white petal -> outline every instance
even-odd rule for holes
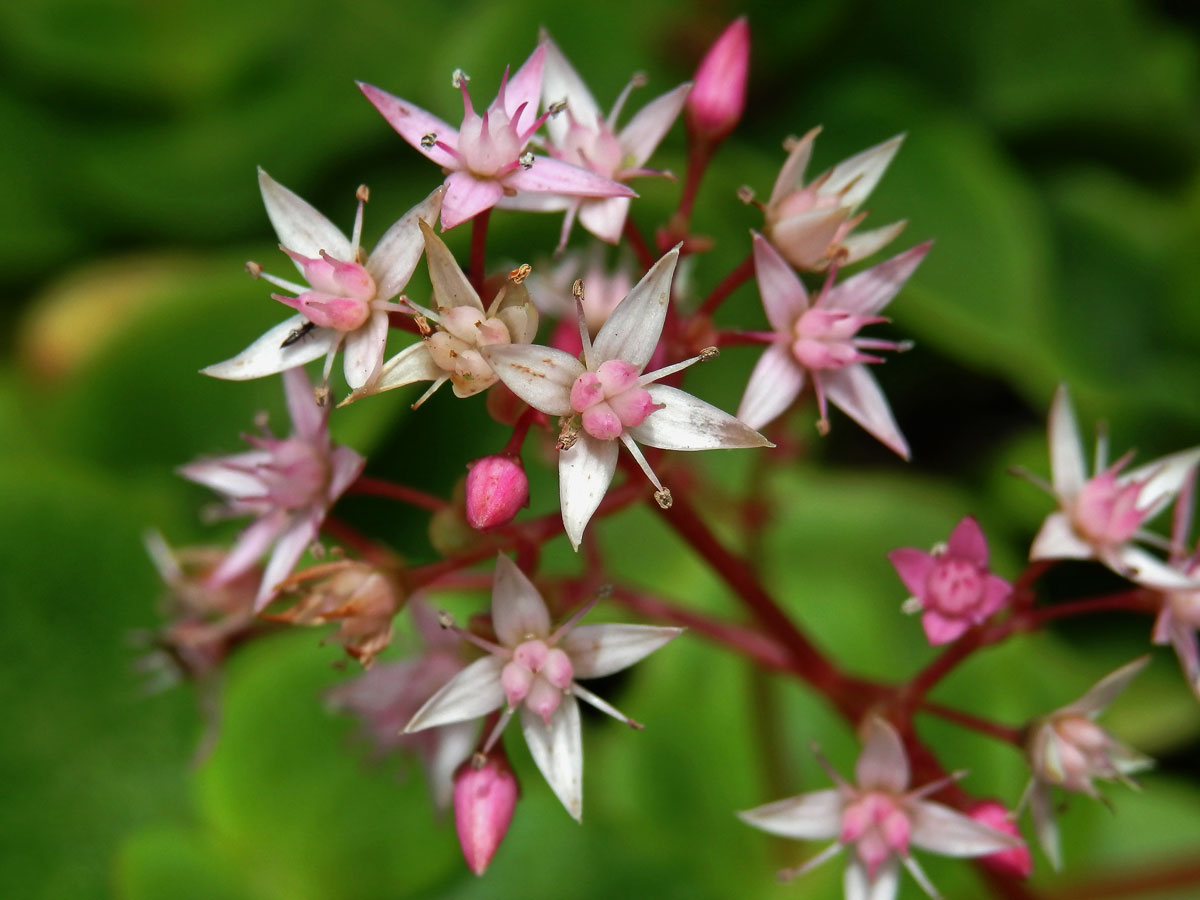
[[[1196,632],[1192,629],[1177,623],[1172,623],[1169,629],[1169,637],[1177,656],[1182,671],[1189,686],[1198,699],[1200,699],[1200,644],[1197,640]]]
[[[418,220],[423,219],[427,222],[435,222],[440,212],[445,189],[440,185],[430,195],[407,212],[384,233],[367,260],[366,268],[376,282],[376,299],[386,301],[400,293],[408,283],[425,247],[424,241],[418,225]]]
[[[878,440],[906,460],[909,458],[909,448],[893,416],[886,398],[865,364],[854,364],[837,371],[821,373],[821,383],[827,398]]]
[[[604,624],[576,626],[558,644],[570,657],[575,677],[583,679],[604,677],[633,665],[684,632],[682,628],[623,624]]]
[[[626,197],[611,197],[607,198],[584,199],[580,202],[578,216],[580,222],[588,231],[601,240],[614,244],[619,241],[628,213],[631,200]]]
[[[899,866],[895,857],[890,857],[881,864],[877,870],[873,881],[869,879],[866,868],[856,857],[852,857],[846,868],[844,878],[844,890],[845,900],[894,900],[898,893],[899,875]]]
[[[639,371],[646,365],[657,346],[670,300],[671,283],[679,253],[676,247],[660,258],[617,306],[601,328],[593,344],[595,365],[614,359],[621,359],[635,366]]]
[[[839,310],[859,315],[874,315],[884,308],[896,295],[924,258],[933,244],[928,241],[854,276],[831,289],[817,304],[823,308]]]
[[[201,374],[226,380],[248,380],[275,374],[300,366],[325,355],[340,337],[335,329],[315,328],[287,346],[282,346],[292,334],[309,322],[306,316],[298,314],[271,328],[235,357],[200,370]]]
[[[424,238],[429,273],[434,293],[434,303],[439,310],[462,306],[471,306],[483,314],[484,308],[478,296],[446,245],[432,230],[425,220],[421,220],[418,224]]]
[[[889,225],[861,232],[853,232],[842,240],[842,246],[846,254],[843,260],[843,265],[848,265],[872,255],[894,240],[904,229],[907,224],[907,220],[902,220]]]
[[[471,754],[476,742],[476,723],[463,722],[442,726],[435,738],[433,747],[425,753],[427,781],[436,809],[441,812],[448,811],[452,801],[454,784],[453,780],[454,772]]]
[[[891,724],[876,716],[868,720],[865,727],[863,748],[856,764],[856,781],[861,788],[868,790],[881,790],[897,794],[906,791],[910,777],[908,759],[898,732]]]
[[[967,816],[941,804],[925,801],[917,801],[910,805],[911,841],[915,846],[943,855],[955,857],[974,857],[1023,846],[1023,840],[985,825]]]
[[[1069,518],[1065,513],[1059,511],[1050,514],[1044,522],[1030,549],[1030,560],[1067,558],[1072,559],[1088,559],[1097,557],[1093,546],[1077,536],[1071,526]]]
[[[327,411],[317,404],[309,378],[302,368],[294,368],[283,372],[286,401],[294,433],[313,442],[324,441]]]
[[[1054,818],[1053,804],[1049,786],[1037,780],[1032,787],[1030,795],[1031,816],[1033,820],[1035,833],[1042,849],[1054,869],[1059,870],[1062,866],[1061,848],[1058,828]]]
[[[581,432],[575,444],[570,449],[559,452],[559,473],[560,503],[564,528],[573,548],[578,549],[585,527],[602,500],[614,475],[617,463],[618,442],[597,440],[585,432]]]
[[[810,307],[808,294],[800,279],[771,243],[760,234],[752,231],[756,278],[765,312],[773,330],[783,335],[790,335],[797,318]]]
[[[737,411],[737,418],[751,428],[760,429],[772,421],[789,408],[802,390],[805,379],[805,369],[797,363],[787,344],[779,343],[770,346],[759,359],[752,373]]]
[[[520,711],[521,726],[532,757],[545,778],[570,815],[580,822],[582,815],[582,756],[581,727],[578,703],[572,695],[565,695],[547,725],[540,716],[523,705]]]
[[[845,191],[842,201],[853,209],[860,205],[872,191],[886,170],[905,136],[901,134],[861,152],[841,162],[832,169],[818,191],[823,195]]]
[[[511,344],[483,347],[480,351],[499,379],[519,397],[535,409],[552,416],[565,416],[574,414],[570,401],[570,390],[575,381],[585,370],[579,360],[564,351],[533,344]]]
[[[650,384],[646,389],[655,403],[665,404],[663,408],[652,412],[641,425],[628,429],[629,434],[640,443],[663,449],[690,451],[712,449],[729,449],[773,446],[766,438],[731,415],[681,390],[663,384]]]
[[[1146,481],[1137,498],[1138,510],[1149,510],[1151,515],[1157,512],[1179,493],[1187,479],[1200,461],[1200,446],[1169,455],[1125,473],[1118,479],[1121,484],[1137,481]]]
[[[1138,547],[1130,544],[1120,548],[1115,553],[1117,565],[1112,567],[1120,574],[1139,584],[1149,587],[1167,590],[1200,590],[1200,585],[1195,576],[1189,576]]]
[[[651,156],[678,116],[684,105],[691,87],[691,83],[684,83],[643,106],[621,131],[618,138],[626,160],[621,164],[625,168],[641,167]]]
[[[838,789],[826,789],[796,796],[737,813],[741,820],[752,826],[773,834],[795,839],[814,840],[831,838],[839,835],[841,828],[841,819],[845,804],[842,794]]]
[[[466,667],[434,694],[413,717],[404,728],[404,733],[411,733],[435,726],[470,720],[487,714],[501,707],[505,702],[505,695],[500,679],[500,674],[506,660],[498,656],[490,655],[477,660]]]
[[[355,331],[347,334],[343,349],[344,357],[343,362],[344,372],[347,383],[352,390],[357,390],[370,383],[380,372],[383,364],[389,327],[388,313],[382,310],[373,310],[365,324]]]
[[[823,268],[828,262],[827,254],[834,239],[847,217],[848,211],[844,206],[814,209],[793,215],[774,224],[770,229],[771,240],[785,258],[795,266],[806,269]]]
[[[1053,400],[1048,421],[1048,433],[1053,489],[1061,499],[1072,500],[1087,481],[1086,461],[1075,415],[1066,384],[1060,384]]]
[[[546,36],[543,42],[546,49],[541,92],[544,107],[566,100],[569,110],[547,120],[546,127],[552,141],[561,146],[570,126],[571,119],[590,131],[595,131],[602,119],[598,105],[582,79],[569,63],[560,49],[552,39]]]
[[[383,391],[420,381],[432,381],[442,377],[446,374],[436,365],[423,342],[419,341],[404,349],[385,364],[375,387],[375,391]]]
[[[1080,698],[1058,712],[1093,717],[1107,708],[1149,662],[1149,655],[1138,658],[1114,671],[1099,681]]]
[[[261,167],[258,171],[259,186],[268,215],[282,245],[290,250],[308,257],[318,257],[321,250],[342,261],[351,261],[353,249],[348,238],[322,214],[300,197],[271,178]],[[304,270],[297,262],[297,269]]]
[[[254,612],[260,612],[276,594],[277,586],[290,575],[310,544],[316,540],[323,515],[304,512],[294,516],[276,542],[263,574],[263,578],[254,605]]]
[[[261,479],[251,471],[243,471],[268,462],[274,457],[269,450],[252,450],[210,460],[199,460],[180,467],[176,470],[182,477],[210,488],[231,498],[237,499],[262,496],[267,491]]]
[[[494,629],[501,644],[511,648],[525,640],[535,638],[544,638],[549,635],[551,623],[549,613],[537,589],[513,561],[501,553],[497,558],[494,574],[491,614]]]
[[[769,200],[769,205],[774,205],[802,185],[804,173],[810,159],[814,141],[821,130],[819,126],[812,129],[802,138],[795,142],[775,181]]]

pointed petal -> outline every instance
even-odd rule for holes
[[[1189,686],[1198,699],[1200,699],[1200,644],[1197,640],[1196,632],[1190,628],[1177,624],[1173,624],[1169,629],[1169,637],[1178,659],[1182,671]]]
[[[305,315],[297,314],[271,328],[235,357],[200,369],[201,374],[225,380],[248,380],[280,373],[305,364],[326,354],[340,337],[335,329],[316,328],[302,338],[285,347],[281,346],[291,335],[309,321]]]
[[[1138,494],[1137,505],[1138,510],[1149,510],[1151,516],[1169,503],[1181,490],[1200,462],[1200,446],[1169,455],[1125,473],[1117,480],[1122,484],[1137,481],[1146,482]]]
[[[346,381],[352,390],[357,390],[370,383],[380,372],[383,364],[389,327],[387,311],[375,310],[370,315],[366,323],[360,328],[346,336],[343,350],[344,354],[343,364]]]
[[[786,344],[779,343],[768,348],[755,365],[736,414],[737,418],[751,428],[761,429],[787,410],[799,395],[804,385],[806,374],[804,368],[797,363]]]
[[[771,240],[787,260],[797,267],[808,269],[824,266],[827,261],[826,255],[834,238],[848,216],[845,207],[832,207],[815,209],[794,215],[775,223],[769,230]]]
[[[446,189],[441,212],[441,226],[443,231],[453,228],[495,205],[504,195],[504,189],[501,183],[493,179],[481,179],[466,171],[455,171],[448,176],[445,183]]]
[[[328,500],[331,505],[358,478],[365,466],[366,459],[351,448],[344,446],[337,446],[331,454],[331,470],[330,481],[326,494]]]
[[[774,446],[766,438],[733,416],[681,390],[663,384],[650,384],[646,389],[656,404],[664,404],[664,408],[655,411],[640,425],[627,429],[634,440],[646,445],[663,449],[691,451],[697,450],[766,447]]]
[[[541,94],[545,108],[560,101],[567,101],[568,111],[547,120],[546,127],[552,141],[557,145],[561,145],[569,129],[571,119],[588,130],[595,131],[601,120],[601,113],[595,99],[555,42],[547,37],[543,42],[545,57]]]
[[[494,576],[491,613],[493,625],[498,639],[505,646],[511,648],[528,639],[536,638],[543,639],[550,634],[550,616],[538,590],[513,561],[501,553],[497,558]]]
[[[644,726],[627,716],[610,703],[582,686],[576,682],[572,682],[569,689],[574,696],[592,706],[592,707],[626,725],[639,730]]]
[[[531,126],[536,119],[539,102],[541,96],[547,50],[545,44],[540,44],[507,82],[504,100],[505,111],[511,120],[518,110],[524,105],[524,110],[515,124],[519,133]]]
[[[738,817],[744,822],[769,833],[795,839],[808,840],[818,840],[836,837],[840,834],[842,813],[845,805],[842,793],[837,789],[826,789],[796,796],[737,813]]]
[[[257,519],[239,534],[233,547],[209,577],[209,584],[222,585],[250,570],[287,526],[289,518],[281,511],[277,511]]]
[[[822,373],[821,384],[829,401],[833,403],[883,444],[906,460],[909,458],[909,448],[895,421],[885,396],[864,364],[854,364],[840,370]]]
[[[575,677],[581,679],[604,677],[631,666],[672,640],[684,631],[680,628],[623,624],[577,625],[558,644],[570,657]]]
[[[919,599],[923,597],[927,590],[927,580],[935,562],[932,555],[916,548],[899,548],[888,553],[887,557],[911,595]]]
[[[1055,493],[1062,499],[1073,499],[1087,481],[1087,473],[1082,442],[1066,384],[1060,384],[1053,400],[1048,421],[1048,438],[1052,475],[1052,482]]]
[[[925,257],[932,245],[930,240],[867,270],[832,288],[817,304],[823,308],[839,310],[860,315],[874,315],[892,300]]]
[[[1062,869],[1062,861],[1059,831],[1054,818],[1053,804],[1049,786],[1036,781],[1031,790],[1030,799],[1031,816],[1034,824],[1034,830],[1041,848],[1055,870]]]
[[[908,220],[902,220],[891,224],[863,232],[853,232],[844,238],[841,243],[844,252],[843,265],[848,265],[868,257],[872,255],[893,241],[905,228]]]
[[[660,258],[616,307],[599,331],[593,344],[593,356],[595,365],[614,359],[621,359],[635,366],[640,372],[646,365],[658,344],[670,299],[671,283],[679,254],[677,246]]]
[[[502,382],[519,397],[535,409],[552,416],[567,416],[575,413],[570,403],[570,390],[576,379],[585,371],[578,359],[560,350],[532,344],[492,345],[481,349],[482,355]]]
[[[895,900],[898,892],[899,878],[899,866],[895,857],[890,857],[877,868],[874,880],[870,879],[866,868],[858,858],[852,858],[847,865],[844,876],[844,890],[845,900]]]
[[[817,127],[812,129],[793,146],[775,181],[768,203],[773,206],[793,191],[801,187],[805,170],[810,160],[814,142],[821,129]]]
[[[427,197],[407,212],[389,228],[379,240],[366,263],[366,268],[376,282],[376,300],[389,300],[399,294],[408,283],[425,247],[424,241],[417,221],[435,222],[440,212],[445,192],[444,186],[439,186]]]
[[[922,626],[930,645],[936,646],[954,641],[968,630],[971,623],[965,619],[948,618],[933,610],[926,610],[922,616]]]
[[[434,133],[438,140],[452,147],[457,147],[458,135],[457,130],[432,114],[372,85],[360,82],[358,86],[362,92],[400,136],[423,155],[441,166],[453,169],[461,165],[457,159],[438,146],[423,147],[421,141],[426,134]]]
[[[809,308],[809,298],[803,283],[771,243],[759,233],[752,232],[756,277],[765,312],[773,330],[782,335],[790,335],[798,317]]]
[[[419,225],[425,241],[427,264],[434,294],[433,300],[438,310],[466,306],[471,306],[483,314],[484,308],[478,296],[447,246],[433,231],[426,222],[421,221]]]
[[[436,810],[443,812],[449,810],[453,795],[453,777],[456,770],[471,754],[476,741],[476,724],[469,722],[462,722],[442,726],[435,739],[433,747],[425,751],[424,756],[428,784]]]
[[[176,468],[177,473],[184,478],[212,489],[228,497],[236,499],[260,496],[266,492],[261,479],[251,471],[257,466],[269,462],[273,454],[264,450],[251,450],[213,459],[200,459]]]
[[[1190,576],[1171,566],[1138,547],[1131,544],[1121,547],[1116,553],[1118,565],[1113,567],[1118,573],[1141,585],[1164,590],[1196,590],[1200,585],[1197,580],[1197,576]]]
[[[385,364],[375,387],[375,391],[383,391],[420,381],[434,381],[446,375],[434,362],[423,342],[418,341],[404,349]]]
[[[936,889],[916,859],[910,855],[902,857],[902,862],[905,867],[913,878],[931,900],[944,900]]]
[[[861,152],[841,162],[832,169],[822,184],[818,192],[825,195],[844,192],[842,202],[854,210],[863,202],[875,187],[898,150],[905,136],[900,134],[890,139]]]
[[[691,82],[680,85],[642,107],[620,132],[618,139],[624,154],[623,168],[641,167],[647,161],[675,121],[683,107],[691,87]]]
[[[859,786],[866,790],[881,790],[897,794],[905,792],[910,778],[908,759],[898,732],[891,724],[878,717],[872,717],[866,724],[864,734],[864,745],[856,764],[856,780]]]
[[[294,432],[312,442],[324,439],[327,411],[317,404],[309,378],[302,368],[295,368],[283,372],[286,402]]]
[[[943,855],[954,857],[973,857],[1025,846],[1021,839],[992,828],[944,805],[927,801],[917,801],[910,805],[911,841],[915,846]]]
[[[268,215],[282,245],[295,252],[310,257],[317,257],[322,249],[342,261],[349,261],[354,251],[348,238],[322,214],[297,195],[271,178],[261,167],[258,171],[259,186]],[[298,263],[297,268],[304,271]]]
[[[966,559],[982,567],[986,567],[988,563],[988,550],[985,536],[977,520],[971,516],[966,516],[956,525],[947,542],[947,551],[949,555]]]
[[[1095,558],[1096,553],[1092,545],[1084,541],[1075,534],[1065,513],[1060,511],[1049,514],[1031,545],[1029,560],[1070,558],[1075,559],[1086,559]]]
[[[404,733],[410,733],[441,725],[474,719],[487,714],[501,707],[505,701],[505,695],[501,684],[500,673],[506,660],[498,656],[489,655],[470,664],[448,682],[429,699],[405,726]]]
[[[580,222],[588,231],[601,240],[614,244],[619,242],[630,207],[630,198],[626,197],[586,198],[580,202],[578,216]]]
[[[582,814],[582,754],[581,729],[578,703],[573,696],[565,695],[547,725],[542,718],[524,705],[520,711],[521,726],[532,757],[554,792],[572,817],[581,822]]]
[[[316,540],[322,515],[304,512],[293,517],[278,538],[264,571],[263,577],[253,608],[256,614],[266,607],[276,594],[278,585],[290,575],[308,547]]]
[[[577,550],[588,522],[603,498],[614,475],[617,463],[618,441],[599,441],[582,431],[571,449],[559,452],[559,473],[560,503],[565,531],[573,547]]]
[[[1080,715],[1092,718],[1108,707],[1149,662],[1149,655],[1140,657],[1121,667],[1103,678],[1076,701],[1061,709],[1060,713]]]
[[[618,196],[623,197],[637,197],[636,192],[624,185],[582,168],[545,156],[535,156],[530,169],[518,168],[504,177],[504,186],[520,191],[537,192],[598,197]]]
[[[1013,591],[1013,585],[1001,577],[990,573],[987,577],[987,582],[984,605],[980,612],[980,618],[989,616],[1000,610],[1008,601]]]

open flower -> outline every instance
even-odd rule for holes
[[[1029,802],[1038,840],[1047,857],[1056,869],[1061,868],[1061,852],[1051,793],[1054,786],[1100,799],[1092,779],[1121,780],[1133,786],[1129,775],[1153,766],[1153,760],[1120,742],[1094,722],[1150,660],[1142,657],[1107,675],[1079,699],[1032,723],[1028,730],[1027,751],[1033,777],[1022,803]]]
[[[910,852],[910,846],[953,857],[977,857],[1023,846],[1019,838],[996,830],[946,806],[923,799],[945,787],[951,779],[940,780],[911,791],[909,764],[899,735],[890,724],[877,717],[867,721],[863,750],[856,764],[856,785],[846,781],[818,754],[818,759],[837,787],[803,794],[740,813],[742,821],[770,833],[802,840],[836,839],[834,843],[799,867],[779,873],[781,878],[791,879],[810,870],[848,848],[850,855],[845,872],[844,888],[846,900],[893,900],[897,892],[901,862],[932,899],[939,896]]]
[[[753,236],[756,274],[766,314],[773,330],[764,337],[771,344],[754,368],[737,416],[753,428],[761,428],[784,412],[800,394],[807,377],[811,376],[820,418],[817,425],[823,435],[828,431],[827,401],[831,401],[887,447],[907,459],[909,448],[893,417],[888,403],[866,366],[884,360],[866,351],[905,350],[908,344],[856,336],[863,326],[888,321],[876,314],[892,300],[931,248],[928,241],[834,286],[828,278],[815,301],[810,302],[805,286],[768,240],[757,233]]]
[[[364,262],[360,242],[366,189],[361,187],[352,237],[348,238],[320,212],[259,169],[259,183],[267,213],[281,242],[280,246],[304,276],[308,287],[267,274],[256,264],[247,264],[251,273],[295,295],[272,294],[273,298],[297,310],[298,314],[273,327],[235,357],[204,368],[201,373],[228,380],[246,380],[282,372],[326,355],[323,379],[327,381],[337,350],[345,346],[344,377],[353,391],[368,385],[378,374],[383,363],[388,329],[388,312],[406,309],[391,301],[406,287],[424,248],[416,222],[436,217],[442,202],[442,188],[436,190],[390,227]]]
[[[1186,681],[1196,696],[1200,700],[1200,640],[1197,633],[1200,628],[1200,588],[1165,590],[1160,593],[1161,605],[1152,633],[1152,643],[1173,646]],[[1171,565],[1186,577],[1200,584],[1200,545],[1189,555],[1184,548],[1188,542],[1195,497],[1195,473],[1187,480],[1176,504],[1172,537]]]
[[[644,76],[635,76],[618,97],[608,116],[604,118],[593,96],[556,44],[548,37],[543,40],[546,55],[541,95],[547,109],[566,107],[563,115],[552,117],[545,123],[549,136],[545,150],[556,159],[587,170],[621,184],[634,177],[669,174],[643,167],[680,113],[692,85],[684,83],[646,105],[618,132],[615,124],[632,89],[645,83]],[[559,246],[564,247],[576,216],[585,229],[602,240],[613,244],[619,241],[629,210],[631,194],[623,196],[584,197],[535,193],[501,201],[502,206],[543,211],[566,210]]]
[[[497,559],[492,598],[491,618],[497,642],[488,641],[465,631],[461,635],[489,654],[475,661],[442,688],[416,714],[404,729],[406,733],[481,717],[504,708],[482,751],[487,754],[518,709],[522,730],[534,761],[570,815],[578,820],[582,817],[582,745],[578,698],[634,728],[642,727],[575,681],[608,676],[639,661],[680,634],[681,628],[615,624],[580,626],[575,624],[590,608],[590,602],[557,628],[552,628],[549,612],[536,588],[512,561],[500,554]]]
[[[361,472],[366,460],[350,448],[331,445],[327,424],[329,409],[317,406],[310,381],[302,368],[292,368],[283,374],[286,396],[294,431],[288,439],[275,438],[270,432],[245,438],[255,449],[238,454],[190,463],[177,470],[183,477],[206,486],[225,496],[228,516],[255,515],[255,521],[241,533],[235,546],[208,578],[213,587],[228,584],[256,565],[261,555],[274,546],[253,605],[256,613],[266,606],[275,595],[279,584],[290,574],[307,547],[316,539],[321,524],[331,506]]]
[[[906,612],[922,611],[922,624],[930,643],[936,645],[955,640],[973,625],[979,624],[1002,608],[1012,593],[1012,584],[989,572],[987,542],[977,521],[969,516],[961,520],[952,532],[947,544],[935,547],[931,553],[914,548],[900,548],[889,553],[887,557],[912,595],[905,607]]]
[[[820,127],[811,130],[800,140],[792,138],[784,145],[791,152],[776,180],[768,203],[763,207],[766,235],[793,266],[805,270],[820,271],[832,264],[849,264],[871,255],[892,241],[907,224],[903,221],[858,234],[851,233],[867,215],[855,213],[881,178],[905,135],[898,135],[845,160],[807,184],[802,181]],[[753,197],[747,188],[744,196]]]
[[[642,375],[657,346],[665,318],[679,247],[664,255],[619,304],[591,341],[581,305],[577,303],[583,361],[557,349],[534,345],[490,346],[482,353],[504,384],[536,410],[564,418],[559,458],[560,500],[565,531],[577,550],[585,528],[611,483],[617,464],[618,441],[625,446],[656,488],[656,499],[666,509],[672,499],[643,456],[637,444],[671,450],[693,450],[774,446],[764,437],[734,417],[678,389],[654,383],[714,354],[707,353]]]
[[[419,313],[424,337],[422,342],[412,344],[387,362],[375,384],[353,394],[343,402],[348,403],[368,393],[376,393],[421,381],[432,381],[430,388],[412,406],[417,408],[448,380],[452,383],[455,395],[460,398],[474,395],[496,384],[497,378],[482,352],[485,347],[513,343],[527,344],[536,333],[539,317],[523,282],[530,267],[526,266],[513,271],[486,311],[479,297],[445,244],[425,222],[421,221],[436,312],[408,300],[409,305]]]
[[[1052,485],[1038,484],[1053,495],[1060,508],[1046,518],[1030,550],[1030,560],[1069,558],[1098,560],[1119,574],[1148,587],[1197,589],[1200,583],[1135,545],[1135,539],[1156,541],[1156,537],[1142,530],[1143,525],[1170,504],[1200,461],[1200,447],[1175,453],[1122,474],[1133,454],[1129,453],[1109,466],[1107,435],[1099,434],[1095,458],[1095,475],[1088,479],[1082,442],[1066,386],[1060,384],[1051,407],[1048,424]]]
[[[443,168],[447,175],[441,221],[443,230],[453,227],[494,206],[503,197],[526,192],[601,197],[635,197],[629,188],[592,172],[556,159],[533,155],[526,148],[532,136],[549,116],[561,110],[557,106],[538,118],[537,112],[546,51],[540,45],[510,80],[506,69],[495,101],[480,115],[474,111],[467,86],[469,79],[460,69],[453,72],[453,85],[463,93],[464,117],[458,130],[429,113],[370,84],[358,83],[363,93],[406,142]]]

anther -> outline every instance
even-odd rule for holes
[[[514,284],[520,284],[532,273],[532,266],[525,262],[509,272],[508,277]]]
[[[368,187],[365,183],[358,186],[356,193],[356,199],[363,203],[367,203],[369,200],[369,196],[370,192]]]
[[[665,510],[670,509],[673,504],[673,498],[669,489],[665,487],[655,491],[653,496],[655,500],[661,508]]]
[[[631,87],[636,88],[644,87],[648,82],[648,77],[646,73],[638,71],[633,74],[630,80]]]
[[[430,132],[423,135],[420,140],[420,144],[422,148],[427,150],[431,149],[435,146],[437,139],[437,134],[434,132]]]
[[[414,317],[414,322],[416,325],[420,334],[424,337],[431,335],[433,330],[430,326],[426,317],[422,315],[418,315]]]
[[[823,437],[827,436],[830,431],[830,424],[827,418],[822,418],[817,421],[816,426],[818,433]]]
[[[755,197],[755,193],[753,189],[747,185],[741,185],[737,191],[737,197],[742,203],[748,205],[754,202]]]
[[[262,265],[254,261],[247,261],[244,267],[246,272],[254,279],[258,279],[263,270]]]
[[[799,143],[800,139],[794,135],[788,135],[783,142],[783,148],[786,152],[791,153]]]
[[[573,282],[571,290],[573,296],[582,299],[584,296],[584,284],[583,279],[577,279]]]
[[[574,446],[578,438],[578,427],[575,423],[573,417],[564,421],[556,445],[557,451],[565,451]]]
[[[548,114],[553,117],[557,117],[569,107],[566,99],[563,99],[549,105],[547,109]]]
[[[708,346],[701,350],[698,356],[698,362],[706,362],[717,358],[720,354],[719,348],[715,346]]]
[[[471,761],[472,770],[479,771],[486,765],[487,757],[483,752],[477,751],[472,754]]]
[[[437,620],[440,627],[444,629],[451,629],[455,627],[455,621],[453,615],[448,612],[440,609],[437,614]]]
[[[322,384],[313,389],[313,393],[314,399],[318,407],[324,407],[328,405],[330,401],[331,391],[328,385]]]
[[[470,76],[460,68],[455,68],[452,73],[452,86],[455,88],[461,88],[463,84],[470,81]]]
[[[535,158],[532,152],[527,151],[518,157],[518,163],[523,169],[528,170],[532,168]]]

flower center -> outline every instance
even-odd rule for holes
[[[1114,777],[1118,772],[1110,757],[1111,740],[1105,731],[1085,716],[1068,714],[1056,718],[1053,722],[1053,738],[1062,776],[1061,784],[1068,790],[1087,790],[1092,777]]]
[[[569,657],[561,649],[550,647],[542,639],[532,639],[517,645],[512,652],[512,658],[501,670],[501,682],[510,708],[523,703],[548,723],[551,716],[561,703],[563,692],[570,688],[573,681],[573,668]]]
[[[648,391],[638,385],[639,373],[634,366],[624,360],[610,360],[601,364],[595,372],[586,371],[576,379],[571,389],[570,399],[573,410],[582,414],[582,426],[587,433],[600,440],[610,440],[619,437],[625,429],[639,425],[661,405],[654,403]]]
[[[986,584],[983,572],[977,564],[963,558],[942,556],[937,558],[927,578],[927,606],[947,615],[955,616],[972,611],[984,602]]]
[[[490,387],[498,378],[479,352],[478,347],[511,343],[511,334],[506,324],[500,318],[490,317],[471,306],[457,306],[440,312],[440,329],[427,339],[426,345],[435,364],[449,374],[457,395],[461,397],[469,396]]]
[[[297,509],[306,507],[323,499],[330,475],[325,452],[302,438],[294,437],[279,442],[272,447],[272,459],[258,467],[257,473],[267,490],[267,498],[273,505],[287,509]]]
[[[283,247],[286,253],[302,267],[305,278],[312,289],[294,298],[276,297],[304,314],[318,327],[331,328],[344,332],[354,331],[366,323],[371,311],[371,303],[376,297],[376,285],[373,278],[361,264],[337,260],[322,250],[318,258],[309,258]]]
[[[598,130],[593,131],[572,120],[556,156],[566,162],[592,171],[612,179],[622,167],[623,153],[619,142],[605,124],[599,123]]]
[[[1135,482],[1119,484],[1116,475],[1117,466],[1088,481],[1080,492],[1070,512],[1072,523],[1078,534],[1090,543],[1101,546],[1113,546],[1121,544],[1132,538],[1147,514],[1136,507],[1142,484]]]
[[[459,134],[457,149],[467,170],[481,178],[492,178],[512,171],[524,147],[524,143],[516,131],[516,127],[502,107],[497,104],[484,112],[483,117],[470,111],[465,115]]]
[[[859,857],[868,868],[869,876],[872,880],[879,866],[891,855],[907,856],[911,825],[908,815],[903,806],[894,796],[880,792],[868,792],[846,806],[842,814],[840,841],[844,843],[854,843]]]
[[[814,307],[805,311],[797,320],[793,329],[795,337],[791,350],[799,364],[811,370],[829,369],[836,370],[854,363],[870,361],[869,357],[861,354],[855,344],[854,337],[860,328],[865,325],[884,320],[874,317],[859,316],[835,310],[828,310]]]

